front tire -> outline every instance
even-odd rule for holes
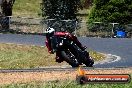
[[[89,54],[86,50],[84,55],[86,56],[83,58],[83,63],[88,67],[93,67],[94,61],[89,55]]]
[[[74,44],[73,48],[70,48],[70,49],[73,53],[75,51],[77,52],[73,55],[78,59],[78,61],[81,65],[83,63],[84,64],[88,67],[93,67],[94,61],[89,55],[90,54],[86,51],[84,51],[80,49],[78,49],[79,47],[75,45]],[[74,50],[74,51],[73,52],[73,50]]]
[[[87,60],[89,59],[85,60],[84,64],[88,67],[93,67],[94,61],[95,60],[91,59]]]

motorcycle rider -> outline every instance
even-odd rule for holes
[[[48,49],[48,51],[50,54],[54,54],[55,50],[56,51],[53,47],[55,46],[52,41],[54,39],[53,36],[65,37],[72,41],[76,44],[78,45],[78,46],[81,50],[85,50],[87,47],[86,46],[82,46],[82,45],[79,41],[76,36],[68,32],[55,32],[55,29],[53,28],[48,27],[50,28],[46,29],[45,34],[46,32],[46,41],[45,42]],[[63,61],[63,59],[61,59],[62,57],[60,53],[61,52],[56,52],[56,62],[60,62],[59,63]]]

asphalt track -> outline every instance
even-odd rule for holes
[[[79,39],[83,45],[84,45],[93,50],[103,53],[108,54],[108,56],[112,56],[109,58],[110,59],[103,62],[104,63],[100,62],[95,63],[94,67],[102,68],[125,67],[132,67],[132,39],[124,38],[93,38],[83,37],[79,37]],[[0,43],[9,43],[22,44],[31,45],[44,46],[45,44],[45,36],[35,35],[29,35],[7,34],[0,34]]]

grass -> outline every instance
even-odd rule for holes
[[[49,66],[59,65],[68,64],[64,62],[63,63],[59,63],[55,62],[55,54],[49,54],[46,47],[35,46],[25,45],[8,44],[0,44],[0,69],[14,69],[29,68],[36,68],[40,67]],[[94,51],[90,51],[90,56],[94,58],[94,60],[104,59],[105,58],[104,55],[101,54]]]
[[[3,88],[132,88],[132,81],[131,83],[121,84],[120,83],[118,84],[114,83],[116,84],[102,84],[104,83],[100,84],[102,83],[98,84],[97,83],[95,84],[90,84],[80,85],[75,82],[77,81],[70,80],[72,81],[67,80],[63,81],[55,80],[56,81],[44,82],[37,81],[39,82],[24,83],[18,84],[14,84],[4,85],[0,87]]]
[[[94,60],[99,61],[104,59],[106,57],[102,54],[92,50],[87,50],[90,51],[89,53],[92,58],[94,58]]]
[[[41,13],[41,11],[40,7],[41,9],[40,4],[42,1],[43,0],[15,0],[15,2],[13,8],[13,16],[22,16],[26,17],[24,16],[29,17],[40,17]]]
[[[0,68],[6,68],[4,69],[10,68],[8,69],[19,68],[33,68],[41,66],[48,66],[50,62],[50,65],[55,65],[58,63],[55,63],[54,59],[54,55],[51,55],[48,53],[46,48],[37,46],[19,45],[11,44],[10,44],[0,44]]]

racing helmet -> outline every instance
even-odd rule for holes
[[[45,33],[49,33],[50,34],[55,32],[55,29],[54,28],[50,28],[50,27],[46,29]]]
[[[48,35],[49,37],[54,35],[55,29],[54,28],[48,27],[45,32],[47,37]]]

